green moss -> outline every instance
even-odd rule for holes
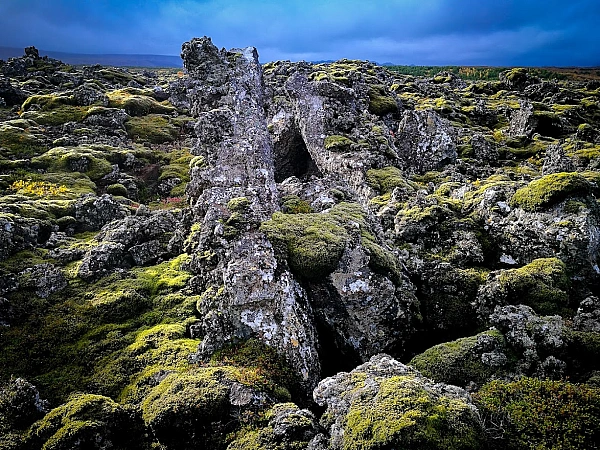
[[[300,378],[284,359],[271,347],[256,339],[250,339],[226,347],[213,354],[209,363],[213,366],[230,366],[238,368],[242,376],[241,380],[256,389],[271,393],[280,401],[289,401],[292,395],[298,396],[302,394],[300,386]]]
[[[127,189],[123,184],[118,183],[107,186],[106,191],[107,193],[112,195],[115,196],[120,196],[127,197],[128,193]]]
[[[395,167],[389,166],[381,169],[369,169],[367,172],[367,183],[372,187],[383,193],[387,193],[393,191],[394,188],[398,187],[407,188],[412,191],[414,190],[408,182],[404,178],[401,171]]]
[[[500,290],[506,293],[506,298],[530,306],[540,314],[547,315],[559,313],[564,313],[564,309],[568,306],[570,280],[567,274],[566,265],[560,260],[556,258],[540,258],[520,268],[503,271],[499,276]]]
[[[27,128],[23,128],[6,123],[0,124],[0,157],[8,159],[18,159],[29,158],[45,151],[46,147],[41,137],[33,133]]]
[[[591,186],[584,176],[577,173],[562,173],[550,174],[531,182],[526,186],[516,191],[511,201],[511,205],[520,207],[528,211],[534,211],[551,206],[571,196],[588,196],[591,190]]]
[[[34,167],[41,168],[54,172],[79,172],[84,174],[94,181],[98,180],[112,171],[112,166],[111,162],[107,160],[108,153],[103,150],[99,150],[86,146],[78,147],[57,147],[52,149],[40,156],[32,159],[32,163]]]
[[[48,263],[54,263],[55,261],[47,256],[48,250],[40,248],[38,248],[31,250],[25,250],[17,253],[11,256],[7,259],[3,261],[0,261],[0,269],[4,270],[8,272],[17,273],[33,266]]]
[[[600,390],[589,386],[573,384],[565,381],[540,380],[532,378],[523,378],[515,382],[493,381],[485,386],[474,396],[483,416],[487,418],[487,426],[490,433],[501,439],[498,443],[500,449],[504,445],[509,446],[505,448],[542,449],[589,449],[596,448],[600,438]]]
[[[450,342],[439,344],[414,357],[409,364],[418,370],[424,375],[436,381],[466,387],[472,382],[481,385],[494,377],[499,377],[507,372],[508,366],[495,367],[482,363],[481,353],[494,351],[507,352],[505,340],[500,332],[494,330],[482,333],[476,336],[463,338]],[[485,347],[480,344],[485,341]]]
[[[346,152],[350,150],[354,142],[348,138],[340,135],[332,135],[325,138],[324,145],[325,149],[330,151],[339,152]]]
[[[389,448],[418,449],[425,448],[433,450],[480,449],[482,444],[482,435],[475,413],[464,401],[436,395],[422,386],[412,376],[396,376],[382,380],[376,397],[363,402],[360,397],[354,400],[348,412],[343,439],[343,450],[365,450]]]
[[[236,433],[236,439],[228,445],[227,450],[305,450],[307,447],[311,438],[315,433],[313,421],[299,411],[299,407],[292,403],[281,403],[275,405],[268,411],[264,414],[264,418],[260,416],[252,422],[251,426],[243,427],[240,431]],[[281,434],[279,430],[275,431],[275,425],[269,420],[281,413],[285,413],[285,418],[278,421],[279,427],[284,426],[286,431],[284,440],[281,439]],[[263,425],[259,430],[255,427]]]
[[[369,112],[379,116],[383,116],[387,114],[398,112],[398,106],[396,100],[386,92],[385,86],[379,85],[371,85],[369,91]]]
[[[335,269],[341,256],[348,238],[348,234],[339,220],[326,213],[298,214],[289,214],[275,213],[271,219],[261,225],[261,229],[275,245],[280,247],[283,252],[288,258],[291,269],[300,276],[312,279],[325,277]]]
[[[81,122],[85,117],[89,107],[66,105],[58,106],[50,110],[34,111],[28,111],[23,113],[21,118],[32,120],[41,125],[45,125],[56,126],[64,124],[68,122]]]
[[[125,123],[126,130],[130,138],[143,142],[148,142],[157,144],[174,141],[179,136],[179,128],[171,123],[168,118],[161,115],[153,114],[141,117],[133,117]]]
[[[56,408],[32,426],[26,437],[26,444],[32,448],[42,448],[46,450],[70,450],[76,448],[96,448],[100,445],[106,448],[120,448],[143,449],[145,442],[143,425],[135,413],[117,404],[109,398],[101,396],[88,394],[78,394],[72,396],[67,403]]]
[[[170,374],[152,390],[142,404],[143,417],[146,423],[152,430],[159,442],[171,448],[187,448],[200,442],[207,448],[220,448],[224,440],[226,431],[230,431],[233,423],[229,421],[229,385],[236,380],[238,372],[231,368],[217,367],[219,368],[199,368],[184,374]],[[225,424],[229,423],[229,429]],[[220,421],[223,426],[219,427]]]
[[[287,214],[301,214],[312,213],[313,211],[309,203],[305,201],[294,195],[290,195],[283,198],[283,206],[282,211]]]
[[[168,114],[176,110],[175,108],[169,105],[161,104],[151,97],[146,95],[141,95],[144,91],[128,88],[109,92],[108,91],[107,96],[109,100],[109,107],[125,109],[126,113],[132,116],[144,116],[150,114]]]
[[[113,274],[93,283],[87,283],[75,277],[77,262],[67,266],[64,271],[70,284],[63,292],[55,294],[47,300],[39,299],[25,289],[9,295],[11,304],[19,306],[14,308],[15,322],[0,337],[0,378],[14,375],[26,375],[39,387],[45,398],[62,401],[71,391],[94,388],[95,392],[117,397],[132,382],[131,390],[143,392],[142,386],[151,386],[151,375],[144,379],[139,373],[146,369],[155,374],[163,370],[188,368],[188,356],[198,345],[197,341],[185,340],[186,327],[194,317],[197,297],[179,293],[192,275],[178,268],[187,256],[182,256],[152,267],[138,268],[127,274]],[[128,350],[128,345],[135,343],[139,333],[157,325],[166,325],[178,323],[176,328],[157,329],[140,336],[146,345],[139,342]],[[88,237],[78,236],[82,246]]]
[[[132,270],[133,274],[137,277],[138,283],[152,295],[166,291],[172,291],[183,288],[192,275],[181,268],[184,263],[189,260],[189,256],[183,253],[182,255],[154,266],[142,268],[136,268]]]

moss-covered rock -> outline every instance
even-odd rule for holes
[[[409,364],[418,370],[424,375],[440,382],[466,387],[473,383],[481,385],[495,377],[499,377],[506,373],[509,366],[508,349],[504,337],[500,332],[495,330],[484,332],[476,336],[463,338],[450,342],[439,344],[414,357]]]
[[[415,191],[413,187],[403,176],[401,171],[397,168],[392,166],[388,166],[381,169],[369,169],[367,172],[367,183],[382,193],[387,193],[393,191],[394,188],[399,187],[405,188],[411,191]]]
[[[270,221],[265,222],[261,225],[261,229],[275,245],[280,247],[284,256],[288,258],[291,269],[300,276],[311,279],[324,277],[335,269],[340,259],[348,239],[348,235],[343,222],[334,214],[326,213],[288,214],[275,213]]]
[[[48,402],[41,399],[38,391],[32,384],[21,378],[11,378],[7,383],[0,385],[0,434],[18,430],[24,430],[43,416],[48,410]]]
[[[128,88],[109,92],[107,94],[109,101],[108,106],[112,108],[120,108],[125,110],[130,116],[144,116],[150,114],[168,114],[176,110],[170,105],[160,103],[148,95],[144,95],[144,91],[137,89]]]
[[[354,143],[355,142],[345,136],[337,135],[330,135],[325,138],[324,145],[325,149],[330,151],[337,152],[345,152],[349,151]]]
[[[47,148],[41,136],[28,127],[24,128],[7,123],[0,124],[0,160],[5,159],[9,160],[29,158],[38,154],[43,153]]]
[[[321,424],[328,428],[331,436],[329,443],[331,449],[357,450],[402,448],[407,449],[480,449],[483,443],[483,433],[476,408],[472,405],[466,392],[459,388],[442,385],[435,385],[414,370],[384,355],[379,355],[348,373],[342,373],[321,382],[315,391],[314,396],[317,402],[328,407],[321,419]]]
[[[511,200],[511,205],[520,207],[528,211],[534,211],[551,206],[569,197],[586,196],[591,192],[591,186],[584,176],[577,173],[573,173],[561,172],[547,175],[531,182],[526,186],[516,191]]]
[[[174,141],[179,134],[179,128],[171,123],[167,117],[157,114],[151,114],[140,117],[133,117],[125,122],[125,126],[128,134],[132,139],[142,142],[148,142],[157,144]]]
[[[486,419],[487,432],[499,448],[520,449],[596,449],[600,438],[600,390],[591,386],[574,384],[564,381],[541,380],[532,378],[523,378],[516,382],[493,381],[482,388],[475,396],[476,401]]]
[[[135,412],[116,403],[109,398],[101,396],[88,394],[74,394],[68,402],[54,409],[30,428],[25,441],[28,448],[41,448],[49,450],[100,449],[145,449],[145,440],[143,424]]]
[[[540,258],[520,268],[493,272],[486,283],[480,290],[478,294],[477,303],[480,314],[484,315],[491,312],[496,305],[517,304],[522,304],[532,307],[537,313],[545,315],[560,313],[564,314],[568,307],[570,280],[567,273],[567,267],[562,261],[556,258]]]
[[[37,167],[47,169],[54,172],[79,172],[84,174],[94,181],[99,179],[111,172],[112,168],[111,162],[107,161],[110,156],[110,152],[103,149],[96,149],[92,147],[83,146],[77,147],[57,147],[52,149],[40,156],[32,159],[32,163]]]
[[[387,93],[385,86],[379,85],[372,85],[369,90],[369,111],[374,114],[379,116],[383,116],[387,114],[398,112],[398,106],[395,98]]]
[[[220,368],[200,368],[184,374],[170,374],[152,390],[142,404],[143,418],[158,440],[169,448],[187,448],[200,442],[208,448],[223,448],[226,434],[231,431],[231,424],[228,419],[230,411],[229,393],[231,385],[236,379],[236,373],[232,369]]]
[[[319,432],[319,427],[315,417],[310,411],[300,409],[293,403],[276,404],[265,414],[266,426],[257,430],[244,430],[238,433],[238,438],[228,446],[227,450],[305,450],[310,441]]]

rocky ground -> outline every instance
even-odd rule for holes
[[[278,62],[260,65],[255,48],[219,50],[207,37],[183,44],[184,70],[143,71],[101,67],[71,67],[26,48],[26,55],[0,64],[0,449],[345,449],[595,449],[600,441],[600,170],[600,81],[542,80],[524,69],[507,70],[495,81],[467,81],[445,71],[429,78],[398,74],[367,62],[343,60],[330,64]]]

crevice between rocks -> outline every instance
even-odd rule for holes
[[[322,175],[310,154],[301,133],[296,124],[292,124],[288,129],[281,133],[273,144],[275,175],[275,181],[279,183],[288,178],[294,176],[302,180],[308,179],[312,176],[322,177]]]

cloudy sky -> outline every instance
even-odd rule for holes
[[[600,0],[289,0],[0,0],[0,46],[21,47],[32,45],[44,50],[77,53],[125,53],[178,55],[183,42],[193,37],[208,35],[218,47],[257,47],[263,62],[280,59],[315,61],[346,58],[420,65],[518,65],[541,66],[600,66]]]

